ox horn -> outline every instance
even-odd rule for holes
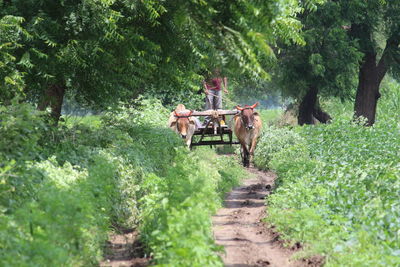
[[[236,108],[237,110],[241,111],[245,108],[240,107],[240,105],[237,105]]]
[[[253,109],[259,105],[259,102],[257,102],[250,107]]]

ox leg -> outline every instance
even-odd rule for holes
[[[251,141],[249,153],[250,153],[250,162],[253,162],[254,154],[255,149],[257,144],[257,140],[256,138]]]
[[[249,149],[246,149],[246,153],[244,165],[246,167],[250,167],[250,154],[248,150]]]
[[[241,150],[242,162],[244,167],[249,167],[249,152],[246,145],[245,144],[241,144]]]
[[[191,123],[189,125],[186,138],[186,143],[189,149],[192,149],[192,144],[194,136],[194,134],[196,129],[195,122]]]
[[[189,144],[187,144],[190,150],[193,150],[193,145],[192,147],[193,139],[193,135],[190,139]]]

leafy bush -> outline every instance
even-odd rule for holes
[[[149,193],[143,200],[144,204],[142,232],[144,241],[149,244],[157,263],[161,265],[174,266],[224,266],[215,252],[220,249],[215,245],[211,232],[211,222],[210,217],[221,203],[221,192],[225,192],[238,182],[238,178],[242,174],[237,164],[233,159],[226,157],[218,158],[208,150],[198,150],[196,154],[191,154],[189,158],[185,151],[178,152],[178,159],[174,168],[170,169],[165,180],[152,176],[144,183]],[[221,171],[230,165],[229,170]],[[208,158],[207,162],[201,158]],[[228,176],[231,180],[225,180]]]
[[[13,159],[19,162],[35,159],[39,155],[40,149],[39,142],[46,128],[44,123],[40,116],[40,113],[34,109],[30,104],[18,104],[14,103],[13,105],[4,106],[0,106],[0,162],[8,161]]]
[[[43,181],[32,199],[28,199],[17,209],[11,214],[1,214],[1,228],[0,241],[2,249],[0,262],[2,266],[57,266],[61,264],[70,266],[83,265],[96,262],[96,258],[100,256],[102,243],[105,239],[110,222],[110,212],[112,208],[113,198],[117,194],[114,184],[116,169],[112,159],[107,159],[107,155],[96,157],[92,166],[86,170],[78,170],[68,163],[61,167],[54,159],[48,160],[34,164],[33,168],[37,170]]]
[[[270,168],[269,164],[271,160],[274,153],[278,152],[287,147],[306,142],[298,134],[285,128],[267,127],[264,126],[264,129],[262,134],[258,141],[257,148],[255,151],[255,165],[261,168],[266,169]]]
[[[153,255],[155,263],[170,265],[177,263],[182,266],[222,266],[221,259],[214,253],[219,249],[212,240],[210,216],[221,203],[221,196],[234,185],[242,174],[239,166],[233,159],[217,156],[209,149],[199,149],[190,153],[180,138],[166,126],[169,111],[162,107],[159,101],[144,99],[134,107],[122,107],[116,111],[110,111],[102,116],[102,123],[93,127],[84,124],[72,125],[68,122],[57,128],[46,129],[41,117],[28,105],[17,105],[7,108],[8,116],[1,121],[0,130],[13,141],[11,145],[15,153],[9,153],[4,140],[0,158],[6,159],[0,167],[0,266],[82,266],[95,265],[101,257],[103,245],[111,227],[128,228],[141,226],[143,240]],[[18,139],[11,139],[19,134]]]

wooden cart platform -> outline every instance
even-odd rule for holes
[[[239,144],[239,142],[233,140],[233,134],[232,130],[229,126],[225,124],[221,124],[221,120],[227,115],[234,115],[238,114],[238,110],[209,110],[205,111],[194,111],[191,116],[207,116],[209,119],[207,123],[203,126],[197,129],[194,134],[192,138],[191,147],[197,146],[210,145],[210,146],[217,145],[226,145]],[[200,136],[199,140],[196,140],[198,136]],[[214,137],[219,137],[217,139]],[[227,137],[228,141],[227,139],[223,137]],[[203,140],[206,138],[207,140]]]

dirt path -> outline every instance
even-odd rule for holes
[[[100,267],[143,267],[148,266],[150,258],[143,257],[143,253],[141,245],[137,241],[138,235],[136,231],[127,231],[120,234],[114,234],[110,236],[109,240],[106,245],[105,251],[104,260],[99,263]]]
[[[276,175],[270,172],[262,172],[252,168],[248,169],[254,178],[244,180],[243,185],[233,190],[226,198],[224,208],[220,209],[217,214],[213,217],[213,229],[216,243],[225,247],[226,254],[222,255],[225,266],[232,267],[266,266],[281,267],[321,266],[321,262],[307,261],[293,261],[289,259],[293,255],[294,251],[283,247],[278,235],[264,225],[261,221],[265,216],[265,198],[269,193],[273,186]]]

